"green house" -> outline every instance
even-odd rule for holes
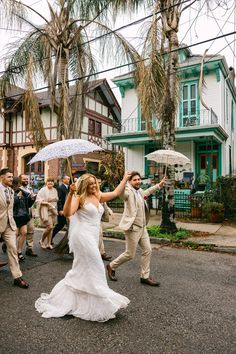
[[[212,184],[216,181],[217,176],[231,174],[236,172],[236,152],[235,117],[236,89],[234,83],[234,69],[228,67],[224,56],[216,55],[206,55],[204,65],[204,76],[205,86],[203,92],[203,98],[208,110],[201,104],[198,89],[202,56],[192,54],[189,49],[182,49],[179,53],[179,66],[180,88],[179,107],[176,119],[176,150],[186,155],[191,161],[191,166],[186,171],[193,172],[194,178],[198,180],[205,175]],[[145,155],[161,147],[160,142],[160,125],[154,116],[153,124],[157,131],[157,135],[155,141],[147,134],[145,118],[140,115],[141,111],[132,73],[128,73],[114,78],[113,82],[118,86],[122,97],[122,123],[120,132],[106,137],[111,144],[123,146],[125,153],[126,168],[130,170],[139,170],[143,176],[149,177],[162,172],[162,167],[145,159]],[[176,173],[176,179],[181,180],[184,174]]]

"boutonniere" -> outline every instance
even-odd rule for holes
[[[148,198],[148,196],[144,195],[144,200],[146,201]]]

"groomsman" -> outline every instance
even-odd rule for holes
[[[121,220],[119,226],[125,232],[126,246],[126,250],[118,257],[109,264],[107,266],[108,275],[111,281],[117,281],[115,270],[124,263],[134,258],[138,244],[141,248],[142,252],[141,257],[141,272],[140,283],[153,286],[160,286],[159,282],[153,280],[149,277],[150,271],[150,263],[152,250],[149,237],[146,226],[149,219],[149,212],[145,198],[154,193],[165,184],[165,178],[162,179],[160,183],[153,186],[144,191],[140,188],[141,182],[141,177],[139,172],[133,171],[127,184],[123,195],[124,203],[124,212]]]
[[[54,228],[53,231],[52,236],[52,240],[58,232],[62,230],[65,225],[67,224],[67,220],[63,214],[63,209],[65,202],[69,189],[70,181],[70,177],[66,175],[62,177],[62,184],[58,187],[57,192],[58,190],[58,199],[59,197],[58,204],[58,212],[57,223]]]
[[[17,252],[16,245],[16,225],[13,216],[14,193],[11,187],[13,182],[13,174],[8,168],[4,168],[0,170],[1,183],[0,184],[0,221],[1,219],[0,228],[1,239],[2,238],[6,244],[7,248],[7,253],[9,262],[9,266],[14,280],[13,283],[16,286],[23,288],[28,288],[29,284],[24,280],[22,278],[22,273],[20,269]]]

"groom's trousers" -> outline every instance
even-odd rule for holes
[[[152,250],[149,237],[146,227],[139,227],[133,224],[132,230],[125,231],[126,246],[126,250],[120,256],[113,260],[110,264],[111,269],[115,270],[122,264],[134,258],[138,244],[141,248],[141,278],[149,278],[150,270],[150,262]]]

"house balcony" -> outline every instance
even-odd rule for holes
[[[196,143],[205,141],[206,140],[218,143],[222,143],[227,140],[229,136],[222,125],[220,125],[218,117],[212,109],[208,110],[199,110],[195,115],[190,114],[181,115],[180,113],[176,121],[176,126],[175,133],[177,142],[185,141],[191,141]],[[112,135],[106,136],[106,140],[110,143],[125,147],[132,145],[137,145],[148,144],[153,141],[152,137],[147,134],[147,125],[145,121],[140,119],[140,117],[130,117],[125,120],[123,120],[120,132]],[[160,140],[160,122],[153,118],[153,128],[157,130],[156,140]]]
[[[179,117],[176,123],[176,128],[192,127],[196,126],[197,127],[201,127],[214,125],[218,125],[218,118],[216,114],[212,109],[208,110],[205,109],[198,112],[193,116],[190,112],[183,116]],[[127,119],[122,122],[121,131],[120,133],[145,132],[146,130],[146,121],[142,120],[138,117],[133,117]],[[160,122],[153,118],[153,128],[158,131],[160,128]]]

